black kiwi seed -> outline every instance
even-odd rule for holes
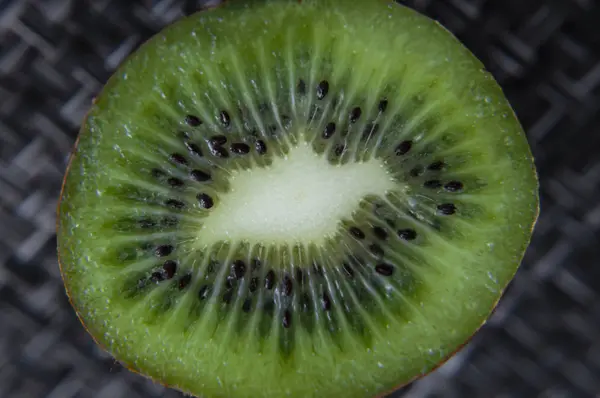
[[[436,189],[441,187],[442,186],[442,182],[438,180],[427,180],[429,181],[425,181],[423,185],[425,188],[432,189]]]
[[[250,148],[247,144],[243,143],[233,143],[230,148],[231,152],[241,155],[245,154],[249,154]]]
[[[304,81],[305,80],[300,79],[298,82],[297,87],[297,92],[301,95],[305,95],[306,93],[306,85]]]
[[[377,238],[381,240],[385,240],[388,238],[388,234],[384,228],[378,226],[374,226],[376,227],[373,227],[373,233]]]
[[[262,140],[257,140],[255,143],[255,148],[258,154],[262,155],[266,153],[267,152],[267,148],[266,143]]]
[[[349,264],[343,262],[342,267],[346,275],[351,278],[354,276],[354,271]]]
[[[349,116],[350,120],[350,123],[356,123],[361,116],[362,112],[361,108],[360,107],[356,107],[352,109]]]
[[[191,281],[192,277],[192,275],[190,274],[186,274],[179,279],[178,285],[179,289],[183,289],[187,287]]]
[[[174,153],[170,155],[170,160],[173,162],[183,165],[187,165],[188,163],[186,158],[182,155],[178,153]]]
[[[291,296],[293,288],[293,286],[291,278],[287,275],[285,275],[283,280],[282,287],[282,291],[285,296]]]
[[[249,290],[250,292],[254,292],[258,289],[258,285],[259,281],[258,277],[253,277],[250,281],[249,286]]]
[[[224,110],[223,109],[220,113],[219,118],[222,124],[226,127],[228,127],[230,124],[231,120],[228,112]]]
[[[198,156],[202,157],[203,155],[202,151],[200,147],[194,143],[188,142],[185,143],[185,144],[189,152]]]
[[[291,312],[288,310],[287,309],[284,313],[282,320],[282,324],[284,328],[288,328],[291,326],[292,318]]]
[[[384,98],[380,101],[378,106],[379,112],[383,112],[382,113],[386,111],[388,104],[388,100]]]
[[[411,177],[419,177],[424,171],[423,167],[419,165],[418,165],[411,169],[409,173]]]
[[[385,276],[390,276],[394,273],[394,268],[390,265],[386,263],[380,263],[375,266],[375,271],[379,274]]]
[[[406,141],[403,141],[397,146],[395,150],[395,154],[398,156],[404,155],[409,152],[412,147],[412,141],[408,140],[404,140]]]
[[[437,208],[440,214],[445,215],[451,215],[455,214],[456,210],[456,206],[454,204],[450,203],[445,203],[437,206]]]
[[[244,262],[241,260],[235,260],[232,265],[232,270],[233,276],[237,279],[242,279],[245,274],[246,270],[246,266]]]
[[[173,199],[168,199],[165,203],[166,206],[176,209],[181,209],[185,208],[185,203],[179,200]]]
[[[323,293],[321,300],[321,302],[323,310],[328,311],[331,309],[331,301],[327,293]]]
[[[157,284],[166,280],[167,280],[166,276],[162,270],[154,272],[153,272],[151,276],[147,282],[155,283]]]
[[[152,273],[150,280],[156,283],[165,280],[165,275],[161,272],[157,271],[157,272]]]
[[[213,200],[209,195],[204,193],[197,194],[197,198],[201,207],[208,209],[212,208],[214,204]]]
[[[211,179],[211,175],[210,174],[200,170],[192,170],[190,173],[190,178],[198,182],[205,182],[210,180]]]
[[[171,260],[167,260],[162,266],[164,274],[167,279],[171,279],[175,275],[177,268],[177,264],[175,261]]]
[[[253,271],[259,269],[261,265],[261,263],[260,259],[256,258],[255,258],[251,260],[251,268]]]
[[[364,233],[360,228],[356,227],[352,226],[354,227],[350,227],[349,230],[350,234],[354,237],[361,240],[365,238],[365,234]]]
[[[210,290],[210,285],[205,285],[200,288],[199,293],[198,295],[201,300],[203,300],[207,298]]]
[[[324,80],[318,84],[316,94],[317,92],[317,99],[321,100],[325,98],[325,97],[328,93],[329,89],[329,85],[328,81]]]
[[[226,144],[227,142],[227,137],[223,135],[213,135],[215,136],[211,136],[209,140],[209,144],[212,146],[221,146]]]
[[[440,161],[438,161],[431,163],[427,168],[428,170],[433,171],[437,171],[442,170],[445,165],[444,162]]]
[[[269,290],[270,290],[273,288],[275,281],[275,274],[273,270],[270,270],[265,277],[265,288]]]
[[[249,298],[247,298],[244,302],[242,308],[242,310],[246,313],[250,312],[250,311],[252,307],[252,300]]]
[[[180,187],[181,187],[185,184],[184,183],[181,179],[174,177],[172,177],[167,180],[167,181],[170,186],[175,188]]]
[[[332,137],[335,132],[336,128],[336,124],[333,122],[329,122],[325,127],[324,132],[323,130],[322,136],[324,139],[328,139]]]
[[[409,241],[412,240],[416,239],[417,235],[416,231],[413,229],[402,229],[397,232],[400,239]]]
[[[187,124],[192,127],[196,127],[202,124],[202,122],[197,116],[191,115],[187,115],[185,119],[186,124]]]
[[[371,244],[369,247],[369,251],[373,254],[378,257],[383,257],[384,255],[384,251],[382,247],[376,244]]]
[[[450,181],[444,185],[444,189],[449,192],[457,192],[462,190],[464,186],[462,182],[458,181]]]
[[[173,252],[174,248],[172,245],[161,245],[157,247],[156,246],[155,252],[154,252],[157,257],[164,257],[169,255]]]
[[[221,146],[211,146],[210,149],[211,154],[216,157],[221,158],[228,158],[229,156],[229,154],[227,150]]]
[[[339,157],[340,156],[343,154],[346,148],[347,147],[343,144],[340,144],[336,146],[334,151],[335,155]]]

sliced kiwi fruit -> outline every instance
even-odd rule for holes
[[[518,268],[538,214],[538,187],[532,156],[521,127],[497,83],[470,52],[437,23],[389,0],[238,1],[182,19],[151,39],[122,65],[94,102],[84,124],[70,162],[59,205],[58,240],[62,274],[71,301],[80,319],[97,342],[131,369],[171,387],[202,397],[368,397],[381,395],[431,371],[460,348],[485,321]]]

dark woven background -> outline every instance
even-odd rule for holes
[[[598,236],[600,224],[600,8],[591,0],[414,0],[405,2],[435,18],[452,30],[481,58],[499,80],[525,126],[537,160],[541,181],[542,215],[524,264],[492,320],[460,354],[434,373],[393,397],[594,397],[600,390],[600,246]],[[167,390],[125,370],[97,348],[75,318],[63,292],[56,258],[55,207],[66,159],[83,116],[91,100],[123,57],[159,28],[182,15],[182,3],[175,0],[150,1],[106,0],[0,0],[0,397],[15,398],[115,398],[180,397],[179,393]],[[187,3],[188,10],[201,1]]]

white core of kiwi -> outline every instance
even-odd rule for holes
[[[197,244],[206,247],[223,241],[246,242],[253,244],[287,245],[291,242],[308,245],[312,243],[318,244],[339,232],[340,222],[344,219],[351,219],[363,199],[370,195],[385,197],[386,193],[399,187],[382,161],[374,158],[364,162],[349,163],[344,165],[331,164],[324,155],[317,154],[308,143],[301,140],[299,144],[291,149],[284,157],[276,157],[268,167],[233,171],[229,180],[231,189],[228,193],[220,196],[219,203],[205,220],[197,237]]]

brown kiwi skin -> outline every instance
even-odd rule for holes
[[[374,398],[385,398],[396,391],[427,376],[445,364],[466,346],[488,321],[489,315],[465,342],[464,341],[456,350],[449,354],[429,371],[418,375],[411,379],[400,384],[384,393],[374,396]],[[74,159],[76,155],[77,149],[81,136],[84,132],[90,112],[89,110],[83,119],[81,128],[71,151],[63,179],[56,211],[57,216],[55,226],[58,235],[60,228],[60,220],[62,199],[65,191],[67,179]],[[57,256],[60,273],[68,300],[82,326],[86,332],[92,339],[96,345],[106,352],[111,353],[94,335],[85,323],[81,314],[72,299],[72,295],[66,282],[60,252],[58,251]],[[172,386],[144,374],[134,365],[125,361],[118,360],[118,362],[130,371],[154,382],[164,387],[175,389],[192,396],[192,393],[177,386]],[[205,8],[197,12],[198,14],[221,7],[226,3],[232,2],[234,0],[222,0],[219,4]],[[505,289],[499,298],[492,306],[490,310],[490,317],[495,310],[499,302],[505,293]],[[540,213],[540,206],[538,202],[536,217],[530,229],[533,231]],[[97,102],[97,97],[93,97],[91,102],[93,106]],[[125,63],[129,57],[127,57],[121,64]],[[303,0],[297,0],[300,5]]]

